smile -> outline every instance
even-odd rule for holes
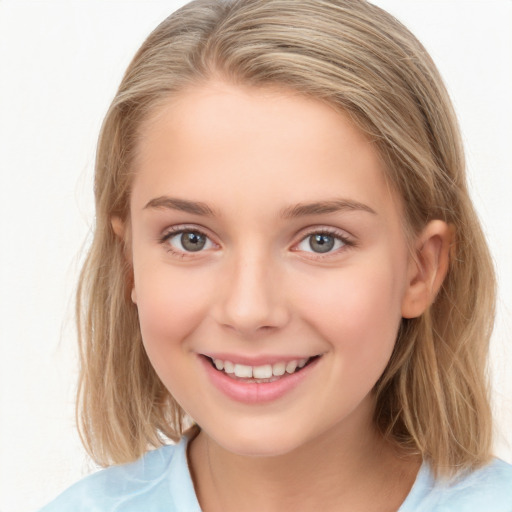
[[[250,404],[260,404],[280,399],[289,393],[303,381],[307,378],[322,357],[318,355],[305,358],[297,358],[290,360],[276,360],[266,363],[260,361],[254,365],[235,363],[231,360],[218,357],[210,357],[203,354],[200,358],[212,384],[227,397],[238,402]]]
[[[216,369],[223,372],[232,377],[257,380],[259,381],[264,380],[272,381],[276,377],[280,377],[286,374],[292,374],[301,369],[314,358],[304,358],[302,359],[297,359],[286,362],[284,361],[271,364],[267,364],[256,366],[251,366],[232,362],[228,360],[212,359],[211,360]]]

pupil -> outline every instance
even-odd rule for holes
[[[322,234],[311,235],[310,242],[310,246],[313,251],[320,253],[325,253],[331,250],[334,246],[335,241],[333,237],[328,235]]]
[[[193,252],[201,250],[205,245],[206,241],[206,237],[200,233],[192,232],[186,232],[181,235],[181,243],[184,248],[188,251],[192,251]]]

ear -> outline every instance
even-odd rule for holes
[[[448,271],[451,249],[454,237],[454,228],[442,220],[433,220],[428,223],[416,239],[414,251],[409,260],[408,284],[402,302],[402,318],[414,318],[420,316],[434,301]]]
[[[122,220],[121,217],[115,216],[111,218],[111,225],[113,230],[115,234],[120,240],[124,245],[126,242],[126,235],[128,235],[125,221]],[[138,303],[137,302],[135,287],[132,283],[131,295],[131,299],[134,304]],[[130,259],[127,254],[124,255],[129,259]],[[125,251],[126,254],[129,251]],[[133,284],[133,278],[131,279]]]
[[[125,223],[119,216],[115,216],[111,218],[111,225],[114,232],[117,237],[122,241],[124,241],[125,229]]]

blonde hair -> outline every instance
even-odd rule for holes
[[[196,0],[174,13],[151,33],[130,64],[105,119],[99,139],[95,174],[96,226],[93,242],[81,275],[77,305],[81,355],[78,420],[83,441],[91,456],[102,465],[132,461],[150,448],[182,436],[184,413],[157,377],[144,351],[136,309],[130,299],[132,275],[124,244],[112,231],[111,218],[128,219],[133,157],[141,123],[165,101],[189,85],[208,81],[214,74],[234,83],[256,86],[280,86],[326,102],[349,114],[353,120],[372,140],[386,164],[389,180],[404,200],[406,230],[414,236],[432,219],[441,219],[453,225],[456,233],[448,274],[434,303],[422,317],[402,320],[393,356],[375,388],[376,404],[375,421],[382,433],[406,453],[422,454],[438,475],[449,476],[484,465],[490,457],[492,427],[486,372],[488,345],[493,323],[495,288],[493,268],[487,246],[467,191],[464,158],[456,118],[441,77],[425,49],[409,31],[389,14],[363,0]]]

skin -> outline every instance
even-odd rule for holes
[[[385,182],[383,164],[375,148],[346,117],[324,104],[286,90],[247,88],[216,81],[182,91],[141,126],[131,199],[129,224],[113,218],[113,227],[120,237],[130,236],[134,282],[132,299],[138,308],[143,341],[154,368],[171,393],[202,429],[189,446],[189,461],[198,497],[204,511],[302,510],[366,510],[397,510],[413,483],[420,462],[400,456],[373,428],[373,387],[384,370],[392,352],[401,318],[418,316],[430,305],[446,273],[451,230],[442,221],[431,221],[410,247],[404,233],[401,201]],[[321,356],[298,386],[278,399],[264,404],[243,404],[224,395],[208,380],[200,354],[219,353],[248,358]],[[203,250],[192,252],[182,246],[180,230],[203,233],[207,238]],[[336,240],[333,250],[319,254],[310,246],[311,234],[326,232]],[[337,209],[307,210],[296,205],[336,201]]]

